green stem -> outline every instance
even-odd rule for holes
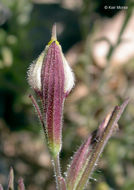
[[[66,190],[66,186],[65,181],[61,174],[61,169],[60,164],[59,153],[56,157],[55,156],[53,160],[54,172],[57,186],[57,190]]]

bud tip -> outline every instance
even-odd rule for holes
[[[51,40],[57,40],[57,36],[56,27],[56,23],[54,23],[52,27],[52,33]]]

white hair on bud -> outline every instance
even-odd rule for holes
[[[36,61],[35,61],[31,64],[29,69],[28,72],[28,81],[30,85],[33,89],[41,90],[41,70],[44,56],[44,52],[42,52],[39,57],[38,57]]]
[[[63,59],[63,65],[64,69],[65,79],[64,89],[65,93],[68,92],[70,92],[73,87],[75,83],[74,73],[73,73],[71,68],[68,63],[65,57],[63,56],[65,55],[62,55]]]
[[[43,51],[37,59],[31,64],[29,69],[28,72],[28,82],[32,88],[36,90],[41,91],[41,71],[44,57],[46,56],[48,48],[50,47],[48,46],[46,46],[45,51]],[[74,80],[74,75],[71,68],[70,67],[67,61],[62,52],[61,46],[59,45],[61,52],[61,54],[63,62],[64,74],[65,78],[64,91],[65,93],[69,93],[71,90],[73,88],[75,79]]]

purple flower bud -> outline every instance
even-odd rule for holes
[[[56,38],[56,25],[54,25],[52,31],[52,36],[51,40],[46,47],[37,60],[31,65],[29,70],[28,73],[28,79],[29,83],[31,86],[40,97],[42,101],[43,107],[43,115],[42,117],[45,123],[45,125],[49,147],[51,151],[54,155],[56,155],[60,152],[61,148],[62,141],[61,139],[62,133],[61,135],[62,125],[62,120],[63,106],[65,98],[69,92],[70,92],[74,85],[74,76],[62,52],[61,45],[60,47],[59,43]]]

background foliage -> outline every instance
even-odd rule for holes
[[[56,21],[58,30],[58,38],[69,61],[72,66],[76,76],[76,85],[65,104],[64,117],[63,140],[63,150],[61,155],[63,171],[66,171],[66,166],[69,162],[70,157],[81,143],[98,125],[115,104],[120,104],[125,97],[130,97],[131,101],[119,124],[119,132],[111,139],[104,152],[93,175],[89,182],[87,189],[98,190],[134,190],[134,154],[133,150],[134,142],[134,126],[133,122],[134,114],[134,106],[133,102],[134,86],[134,14],[133,12],[134,2],[122,0],[115,1],[105,0],[101,1],[79,0],[75,1],[71,0],[35,0],[31,1],[25,0],[1,0],[0,3],[0,182],[6,187],[6,180],[10,166],[12,165],[15,171],[16,178],[21,175],[24,179],[27,190],[38,190],[40,189],[51,190],[55,189],[54,179],[49,156],[46,146],[44,144],[43,133],[41,129],[37,118],[28,96],[31,92],[27,82],[26,75],[30,62],[36,58],[43,49],[50,38],[52,24]],[[128,10],[123,8],[119,9],[103,8],[106,6],[120,6],[128,6]]]

